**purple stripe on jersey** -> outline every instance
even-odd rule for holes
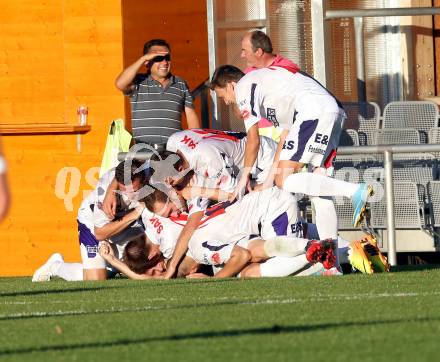
[[[98,250],[98,246],[99,242],[92,233],[87,226],[77,221],[78,223],[78,229],[79,243],[85,246],[89,258],[93,258],[97,256]]]
[[[281,214],[275,219],[271,223],[277,236],[283,235],[287,235],[288,221],[288,217],[286,212],[285,212]]]
[[[218,251],[225,247],[230,245],[230,243],[219,245],[210,245],[209,246],[208,241],[206,241],[202,243],[202,246],[206,248],[211,251]]]
[[[251,100],[250,98],[251,113],[253,116],[257,116],[257,114],[254,109],[255,103],[255,91],[257,84],[253,83],[251,86]]]
[[[305,147],[307,143],[315,131],[318,124],[319,119],[317,119],[313,120],[303,121],[300,126],[300,128],[298,132],[298,145],[296,153],[292,156],[290,160],[293,161],[299,161],[301,158],[304,152]]]

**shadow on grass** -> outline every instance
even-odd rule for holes
[[[114,308],[91,310],[87,311],[79,310],[48,312],[39,312],[24,314],[0,315],[0,321],[23,320],[39,318],[64,317],[75,316],[101,315],[102,314],[108,315],[112,314],[127,313],[152,312],[162,310],[196,309],[200,308],[237,305],[255,304],[257,300],[236,300],[234,301],[226,301],[209,303],[187,304],[178,304],[174,305],[137,307],[127,308],[119,308],[121,309]]]
[[[438,264],[417,264],[413,265],[404,265],[396,266],[392,267],[391,271],[394,272],[400,272],[419,271],[439,269],[440,269],[440,265]]]
[[[112,286],[108,285],[110,286],[90,287],[70,288],[56,289],[32,290],[12,292],[0,292],[0,297],[11,297],[26,296],[30,296],[46,294],[60,294],[69,293],[84,292],[100,290],[114,288],[119,288],[116,286]]]
[[[440,318],[416,318],[409,320],[404,318],[402,319],[368,321],[370,322],[361,321],[342,323],[327,323],[311,325],[285,326],[274,325],[271,327],[254,328],[244,329],[200,332],[187,334],[176,334],[167,336],[132,339],[121,339],[113,341],[108,341],[88,343],[31,347],[19,349],[8,349],[0,350],[0,356],[13,355],[41,352],[51,352],[93,348],[103,348],[142,344],[159,342],[196,340],[200,339],[213,338],[236,337],[254,335],[271,335],[293,333],[305,333],[323,330],[354,327],[368,327],[378,325],[384,325],[406,323],[439,321]]]

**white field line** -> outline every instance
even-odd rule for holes
[[[35,300],[31,301],[5,301],[1,303],[0,304],[9,305],[23,305],[38,304],[42,304],[46,305],[51,304],[72,304],[72,301],[64,300],[48,300],[50,301],[43,300],[33,301]],[[175,301],[178,299],[174,298],[169,298],[155,297],[157,298],[153,298],[143,299],[143,301],[148,302],[153,302],[160,301],[158,302],[169,301]],[[126,300],[121,300],[123,301],[117,301],[119,304],[119,302],[123,304],[127,302]]]
[[[369,299],[392,298],[410,298],[417,297],[436,296],[440,295],[440,291],[418,293],[414,292],[386,293],[373,294],[341,295],[320,295],[316,297],[308,298],[267,299],[251,300],[236,300],[229,298],[212,298],[204,299],[204,301],[208,300],[217,301],[224,300],[231,303],[231,305],[262,305],[285,304],[303,303],[333,301],[362,300]],[[183,307],[187,304],[183,303],[180,305],[161,305],[157,306],[149,305],[141,307],[127,307],[95,309],[86,310],[86,309],[73,310],[43,311],[36,311],[29,313],[20,313],[0,314],[0,319],[16,318],[37,317],[66,316],[88,314],[120,313],[123,312],[136,312],[172,309],[176,307]],[[212,303],[212,307],[218,307],[218,304]],[[209,306],[208,304],[203,304],[204,307]],[[193,305],[197,306],[198,302]]]

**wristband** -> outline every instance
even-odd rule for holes
[[[0,174],[2,174],[6,173],[7,167],[6,161],[5,161],[4,157],[0,156]]]

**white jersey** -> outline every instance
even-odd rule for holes
[[[188,162],[196,177],[194,185],[220,189],[230,192],[234,190],[237,182],[237,178],[244,165],[244,154],[247,139],[245,133],[198,129],[192,129],[178,132],[170,136],[167,143],[167,150],[173,152],[180,151]],[[257,159],[252,172],[258,183],[262,183],[266,178],[270,170],[275,154],[277,146],[276,142],[266,137],[260,136],[260,148]]]
[[[279,235],[287,235],[302,237],[302,225],[299,221],[296,199],[290,194],[280,189],[274,187],[260,192],[254,192],[246,195],[240,200],[233,203],[225,202],[217,204],[209,208],[202,219],[198,228],[193,235],[189,243],[190,255],[197,263],[211,264],[205,255],[204,248],[208,247],[211,242],[227,244],[234,244],[241,239],[253,236],[260,236],[264,239]],[[186,222],[188,215],[182,214],[176,218],[165,218],[155,215],[148,217],[143,215],[143,222],[149,232],[149,239],[154,243],[160,246],[161,251],[165,258],[170,258],[173,254],[177,239]]]
[[[98,205],[98,204],[103,202],[106,192],[109,186],[114,178],[116,170],[112,169],[107,172],[99,179],[95,188],[82,202],[78,211],[77,220],[88,227],[92,234],[94,230],[93,213],[94,205]]]
[[[339,107],[335,98],[321,85],[315,80],[303,72],[293,72],[281,67],[271,66],[271,67],[255,70],[245,75],[237,84],[235,88],[236,101],[244,120],[246,131],[255,124],[259,122],[261,118],[266,118],[276,127],[280,127],[288,131],[295,120],[301,121],[319,119],[323,113],[338,113]]]

